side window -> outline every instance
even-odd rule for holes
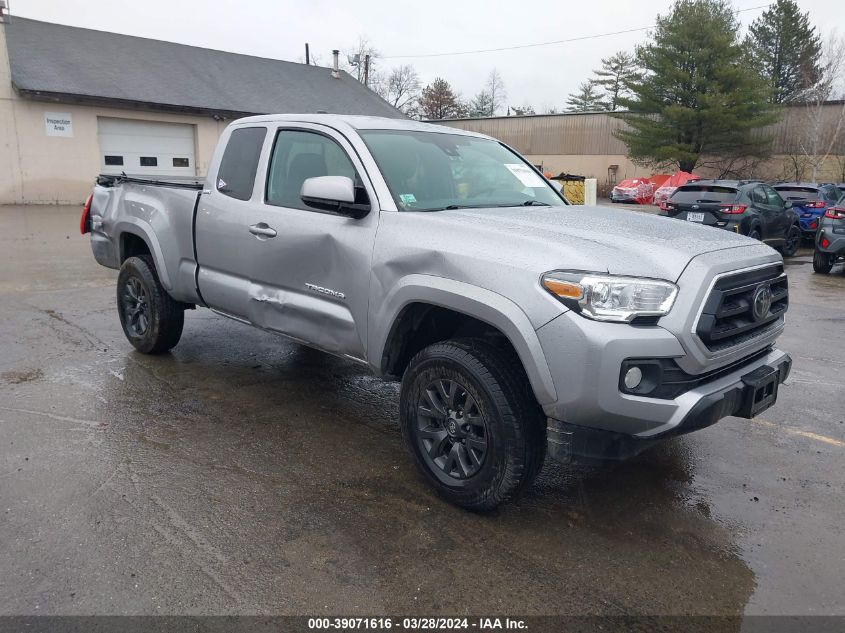
[[[768,200],[767,196],[762,187],[758,186],[753,189],[751,196],[752,201],[757,204],[768,204]]]
[[[266,133],[266,128],[240,128],[233,131],[226,146],[217,175],[216,187],[218,191],[230,197],[242,200],[249,200],[252,194],[258,162]]]
[[[778,193],[778,192],[768,186],[764,186],[764,188],[768,197],[768,204],[776,208],[784,208],[784,201]]]
[[[272,205],[308,210],[314,210],[301,202],[300,193],[303,182],[308,178],[322,176],[347,176],[355,182],[357,191],[356,198],[363,192],[354,167],[344,150],[332,139],[316,132],[292,130],[280,130],[275,141],[267,179],[266,202]]]

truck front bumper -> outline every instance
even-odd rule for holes
[[[749,419],[771,406],[777,399],[779,385],[784,382],[790,373],[792,361],[789,355],[774,349],[766,358],[765,364],[753,363],[754,369],[743,368],[726,376],[703,389],[687,392],[685,400],[695,403],[691,406],[679,408],[679,418],[675,424],[660,432],[637,435],[631,435],[590,427],[581,426],[549,418],[547,425],[548,456],[560,462],[595,465],[606,461],[627,459],[640,453],[664,438],[687,433],[713,425],[724,417],[735,416]]]
[[[573,313],[566,313],[536,330],[557,391],[557,400],[542,407],[548,418],[577,428],[630,438],[635,448],[659,438],[703,428],[728,415],[754,415],[763,409],[747,410],[749,382],[762,375],[775,386],[764,406],[771,406],[777,396],[777,385],[785,380],[791,366],[791,359],[786,353],[773,347],[771,339],[761,340],[759,345],[745,351],[742,357],[723,361],[714,360],[699,374],[689,374],[678,368],[674,371],[686,379],[680,389],[654,397],[626,392],[621,383],[622,368],[628,362],[651,362],[657,359],[676,359],[682,362],[688,353],[674,334],[659,326],[640,326],[592,321]]]

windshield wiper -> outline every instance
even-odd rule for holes
[[[535,200],[525,200],[527,201],[523,202],[521,206],[552,206],[549,204],[541,201]]]

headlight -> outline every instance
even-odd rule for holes
[[[569,307],[586,317],[602,321],[629,322],[637,317],[666,315],[670,310],[676,297],[678,289],[676,285],[667,281],[642,278],[622,277],[593,273],[556,271],[543,275],[542,284],[545,289]]]

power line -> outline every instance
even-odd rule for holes
[[[600,38],[654,29],[656,25],[647,26],[611,32],[552,41],[494,48],[442,53],[435,53],[408,55],[399,55],[383,56],[382,59],[394,59],[427,58],[455,56],[483,53],[497,52],[540,47]],[[766,8],[771,4],[767,4],[733,11],[736,14]]]

